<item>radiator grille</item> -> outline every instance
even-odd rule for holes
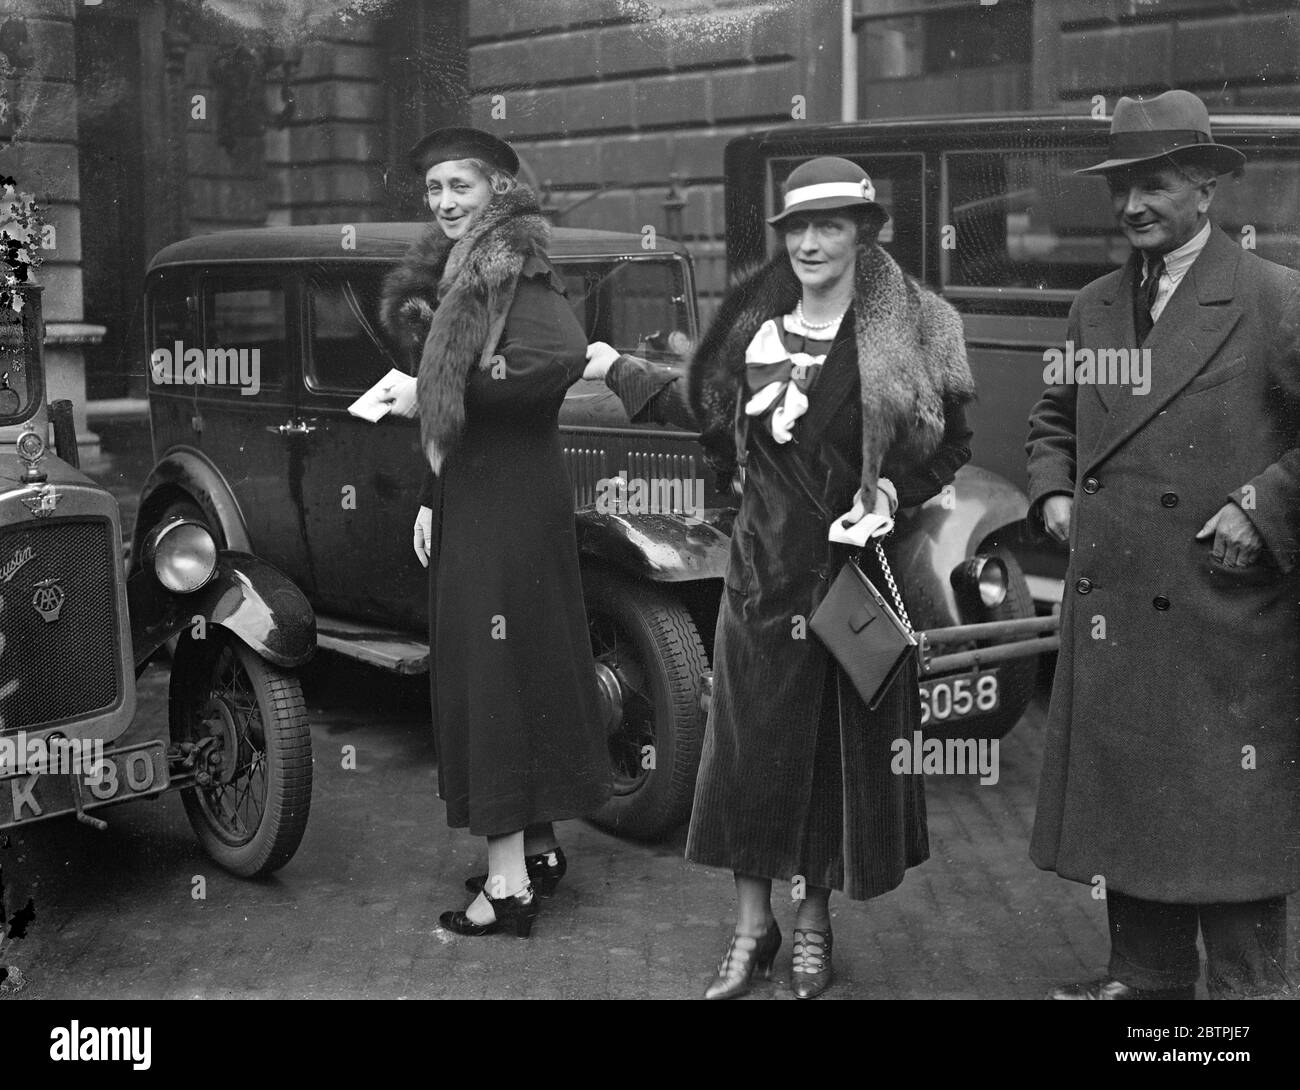
[[[564,452],[573,489],[574,503],[577,508],[595,504],[597,493],[597,482],[608,475],[604,468],[606,463],[606,453],[604,449],[585,446],[564,447]]]
[[[112,707],[120,699],[120,646],[115,583],[120,571],[114,559],[108,521],[64,519],[0,529],[0,730],[7,732],[31,728],[59,720],[90,715]]]

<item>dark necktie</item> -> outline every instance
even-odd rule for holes
[[[1152,312],[1159,290],[1161,278],[1165,271],[1165,263],[1163,257],[1158,257],[1139,286],[1136,286],[1134,305],[1134,319],[1139,345],[1145,342],[1154,324]]]

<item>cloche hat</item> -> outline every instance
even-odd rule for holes
[[[444,161],[474,158],[482,160],[514,176],[520,168],[518,156],[510,145],[490,133],[470,127],[447,127],[430,132],[417,141],[408,152],[408,160],[413,170],[423,176],[431,166]]]
[[[1076,171],[1080,174],[1099,174],[1174,155],[1184,161],[1202,162],[1221,174],[1231,172],[1245,163],[1245,157],[1239,150],[1215,142],[1212,136],[1207,108],[1199,97],[1185,90],[1171,90],[1149,99],[1122,96],[1116,105],[1111,122],[1109,156],[1105,161]]]
[[[789,176],[784,187],[784,203],[782,211],[766,221],[774,227],[791,215],[814,211],[855,207],[869,207],[875,209],[885,221],[890,217],[887,212],[875,199],[875,189],[867,172],[856,164],[844,158],[827,156],[813,159],[798,166]]]

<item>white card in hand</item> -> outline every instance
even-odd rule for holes
[[[348,413],[373,423],[377,422],[391,411],[393,404],[380,401],[381,392],[387,387],[404,380],[409,380],[411,376],[393,367],[391,370],[348,407]]]

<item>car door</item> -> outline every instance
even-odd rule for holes
[[[304,374],[299,393],[299,411],[313,429],[302,444],[301,487],[306,544],[315,578],[313,600],[320,611],[340,617],[422,632],[427,626],[427,575],[412,551],[412,529],[426,466],[420,450],[418,420],[388,416],[374,424],[349,414],[346,407],[398,364],[381,335],[378,314],[380,287],[386,264],[355,261],[313,265],[301,274]]]
[[[298,303],[292,278],[284,269],[242,265],[236,268],[219,265],[203,272],[198,280],[204,372],[202,383],[185,363],[181,386],[192,399],[191,443],[211,459],[231,487],[246,524],[254,552],[280,569],[310,595],[314,581],[305,540],[301,482],[302,443],[308,426],[296,416],[293,392],[297,371]]]

